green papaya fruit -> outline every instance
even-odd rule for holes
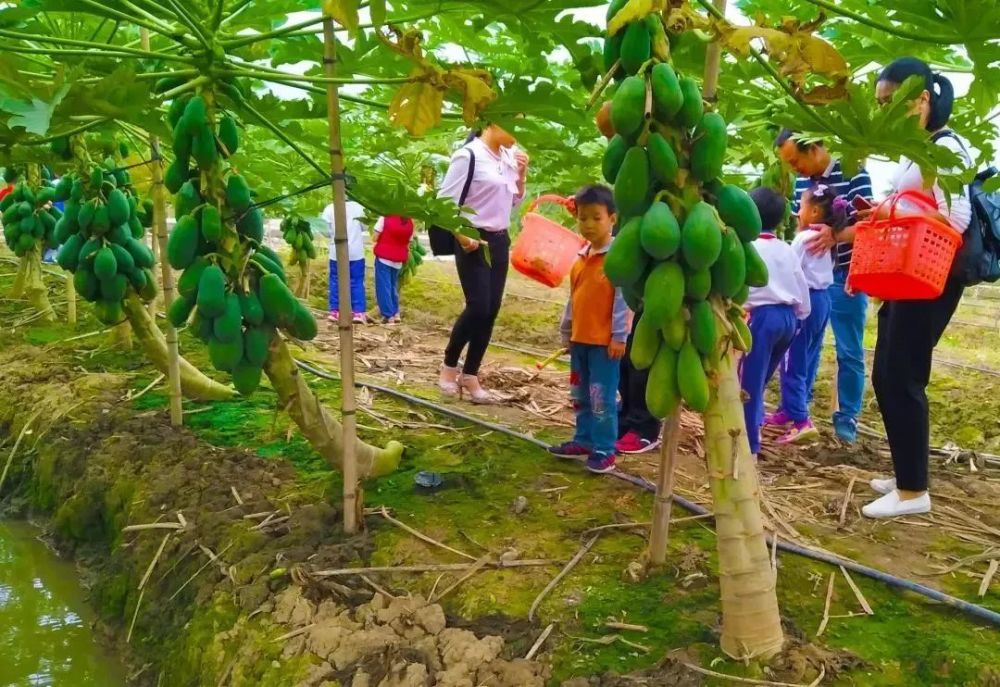
[[[686,265],[694,270],[708,269],[718,258],[722,249],[722,234],[717,213],[713,207],[704,201],[699,201],[689,212],[684,222],[681,237],[681,249]]]
[[[266,320],[273,325],[281,327],[287,327],[292,323],[298,302],[293,294],[276,274],[266,274],[260,280],[259,296]]]
[[[94,312],[98,320],[104,324],[111,326],[119,324],[124,321],[124,315],[120,301],[115,301],[97,300],[95,303]]]
[[[121,245],[115,244],[111,244],[109,247],[114,256],[118,272],[127,274],[134,270],[136,266],[134,259],[127,249]],[[96,273],[96,264],[95,271]]]
[[[200,281],[202,274],[210,263],[207,259],[202,256],[198,256],[181,274],[177,282],[178,293],[183,297],[193,301],[196,298]]]
[[[195,185],[194,180],[189,179],[181,187],[176,196],[174,205],[175,213],[178,217],[193,214],[194,211],[203,201],[201,196]]]
[[[190,164],[190,159],[193,149],[194,139],[184,127],[178,127],[174,129],[171,146],[176,160],[180,166],[187,168]]]
[[[664,123],[672,122],[684,103],[684,94],[681,89],[679,80],[672,66],[665,62],[659,62],[650,71],[650,77],[654,115],[657,120]]]
[[[176,97],[172,102],[168,110],[168,121],[172,129],[176,129],[183,116],[186,106],[192,95],[187,94]]]
[[[649,160],[646,152],[641,146],[633,146],[627,152],[617,176],[614,187],[614,196],[619,216],[630,217],[642,214],[646,208],[648,202],[650,185],[650,177]]]
[[[605,180],[610,184],[614,184],[615,180],[625,158],[626,153],[629,149],[629,145],[625,138],[617,133],[609,142],[602,161],[602,170]]]
[[[659,324],[654,322],[652,318],[640,315],[633,332],[630,353],[630,359],[635,369],[644,370],[651,366],[661,345],[661,334]]]
[[[702,413],[706,411],[709,403],[709,390],[708,381],[700,355],[691,342],[686,342],[682,347],[678,355],[677,368],[677,385],[681,396],[690,409]]]
[[[243,358],[243,337],[238,337],[230,342],[224,342],[220,341],[212,336],[208,342],[209,356],[210,360],[215,368],[220,371],[227,372],[232,372]]]
[[[661,335],[664,343],[676,352],[679,352],[687,338],[687,313],[686,309],[682,307],[674,317],[668,319],[661,327]]]
[[[653,133],[647,141],[647,151],[653,176],[663,185],[676,184],[679,165],[676,153],[670,143],[659,133]]]
[[[60,249],[57,255],[57,263],[64,269],[71,272],[75,272],[78,266],[80,253],[83,243],[83,238],[78,234],[74,234],[67,238]]]
[[[749,296],[750,285],[744,284],[734,297],[732,299],[734,303],[741,305],[745,303]]]
[[[226,311],[226,277],[221,268],[213,264],[206,267],[200,276],[196,301],[199,309],[206,317],[214,319],[221,316]]]
[[[88,230],[94,218],[97,208],[97,199],[92,199],[83,204],[80,208],[78,215],[77,222],[81,229],[85,231]]]
[[[605,72],[609,71],[618,63],[621,56],[621,49],[624,33],[620,32],[614,36],[610,36],[605,39],[603,50],[603,63]],[[618,68],[613,76],[615,78],[619,78],[624,72],[619,64]]]
[[[222,220],[218,208],[213,205],[206,205],[202,210],[200,217],[201,229],[201,233],[205,240],[214,243],[218,243],[222,235]]]
[[[264,233],[264,220],[262,211],[258,208],[252,208],[241,216],[237,221],[237,230],[239,234],[253,242],[258,244],[263,241]]]
[[[691,343],[700,354],[707,356],[713,351],[716,345],[717,330],[714,311],[709,301],[704,300],[693,303],[690,308],[690,316],[689,327]]]
[[[659,326],[675,316],[680,310],[683,302],[684,292],[684,277],[683,270],[677,262],[671,261],[657,263],[650,273],[646,281],[643,298],[644,308],[644,317],[649,317],[652,324]]]
[[[703,300],[707,298],[712,288],[712,272],[708,269],[703,269],[699,270],[690,270],[686,272],[685,296],[690,300]]]
[[[716,206],[720,216],[726,224],[736,230],[740,240],[745,244],[756,239],[762,230],[762,224],[758,208],[749,195],[742,189],[733,185],[723,185],[717,193]]]
[[[245,360],[236,364],[232,371],[232,378],[234,386],[241,396],[247,397],[253,394],[260,385],[262,374],[262,370],[261,366],[256,366]]]
[[[192,264],[198,253],[198,227],[194,218],[190,215],[185,215],[180,217],[169,235],[167,247],[168,262],[174,269],[181,270],[185,269]]]
[[[131,230],[125,225],[120,225],[112,228],[105,236],[106,240],[110,243],[123,246],[132,238]]]
[[[694,131],[690,160],[690,169],[694,177],[700,181],[707,182],[717,178],[721,175],[728,141],[728,135],[725,121],[718,112],[709,112],[704,115]]]
[[[227,205],[238,212],[245,212],[251,203],[251,196],[249,187],[243,177],[238,174],[230,174],[227,180],[226,195],[226,199]]]
[[[128,201],[125,195],[121,190],[116,188],[107,197],[107,209],[109,221],[112,226],[118,226],[126,223],[130,215],[130,209]]]
[[[177,158],[169,165],[164,176],[164,186],[173,194],[178,193],[183,184],[188,178],[187,162]]]
[[[263,366],[267,359],[269,347],[273,330],[268,327],[252,326],[248,326],[244,335],[244,353],[246,361],[252,365]]]
[[[627,74],[635,74],[645,62],[651,58],[651,38],[647,24],[643,21],[633,21],[625,28],[620,50],[621,65]]]
[[[723,246],[719,258],[711,269],[712,277],[711,281],[715,291],[725,298],[730,298],[738,292],[746,280],[746,256],[743,245],[735,231],[727,228],[723,235]]]
[[[153,267],[154,263],[154,257],[150,249],[144,244],[133,238],[126,242],[125,247],[132,256],[138,268],[148,269]]]
[[[680,246],[681,236],[680,226],[667,204],[662,202],[654,202],[641,219],[640,231],[641,243],[644,250],[655,260],[665,260],[673,256]]]
[[[99,294],[99,282],[90,270],[78,269],[74,274],[74,285],[77,293],[85,300],[89,302],[93,302]]]
[[[288,327],[289,333],[296,338],[302,340],[311,340],[315,338],[318,332],[317,324],[314,316],[305,306],[297,302],[293,312],[292,319]]]
[[[113,302],[119,302],[123,300],[126,294],[129,282],[126,274],[114,274],[110,279],[99,279],[102,300]]]
[[[674,121],[679,126],[685,129],[690,129],[696,126],[703,116],[704,106],[701,93],[696,82],[689,77],[683,77],[678,80],[683,99],[683,103],[677,113]]]
[[[215,338],[225,343],[229,343],[238,337],[242,337],[242,314],[238,295],[234,293],[228,293],[225,297],[225,308],[223,313],[213,320],[213,331]]]
[[[208,170],[215,162],[218,158],[218,152],[214,133],[209,125],[204,125],[197,130],[192,143],[192,154],[198,165],[201,170]]]
[[[641,246],[641,218],[635,217],[624,224],[613,241],[605,257],[603,266],[605,274],[614,286],[623,287],[636,283],[644,275],[649,259]]]
[[[645,119],[645,110],[646,84],[644,78],[633,76],[623,80],[612,100],[611,113],[612,125],[616,133],[629,140],[633,139],[643,126]]]
[[[176,328],[181,328],[186,324],[195,306],[195,300],[187,298],[183,296],[179,296],[173,300],[167,311],[167,317],[170,323]]]
[[[131,237],[137,240],[139,240],[143,238],[145,234],[145,230],[143,225],[139,219],[134,215],[129,218],[128,225],[128,232]]]
[[[735,348],[740,351],[745,352],[749,352],[752,347],[752,334],[745,319],[741,315],[728,318],[734,330],[731,339]]]
[[[239,147],[239,135],[237,125],[234,119],[227,115],[221,118],[219,126],[218,137],[224,147],[226,158],[237,152]]]
[[[678,388],[677,370],[678,364],[678,354],[668,346],[661,346],[651,366],[646,386],[645,397],[648,410],[655,417],[662,419],[674,414],[678,409],[680,402],[680,392]]]
[[[767,266],[752,243],[743,244],[745,253],[746,285],[752,287],[763,287],[767,285],[769,278]],[[746,301],[744,297],[743,301],[736,301],[741,303]]]
[[[628,4],[628,0],[612,0],[609,4],[606,14],[606,21],[609,23],[626,4]]]
[[[195,95],[187,102],[182,119],[183,126],[192,136],[196,134],[200,128],[207,123],[207,107],[204,98],[199,95]]]
[[[113,253],[109,246],[105,246],[97,251],[93,266],[93,272],[98,279],[103,281],[111,278],[117,273],[117,262]]]
[[[252,291],[245,294],[240,294],[241,311],[243,319],[247,324],[255,326],[260,325],[264,322],[264,312],[258,295]]]

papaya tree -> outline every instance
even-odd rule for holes
[[[681,403],[704,416],[706,456],[717,530],[722,611],[722,650],[735,658],[768,658],[782,649],[783,636],[776,594],[776,574],[770,564],[759,503],[759,486],[746,432],[734,357],[751,345],[742,307],[751,287],[767,284],[767,270],[751,243],[761,231],[761,219],[747,193],[736,186],[721,183],[728,141],[727,121],[703,101],[698,82],[673,68],[664,16],[647,4],[618,0],[609,6],[605,59],[610,75],[619,81],[609,111],[614,134],[605,152],[603,173],[613,189],[622,227],[607,256],[604,268],[611,282],[622,288],[631,307],[640,313],[631,354],[634,365],[650,371],[646,399],[651,412],[662,418],[676,413]]]
[[[311,261],[317,257],[317,252],[315,247],[312,227],[309,221],[297,213],[291,213],[282,219],[280,227],[284,241],[288,244],[290,251],[288,259],[288,266],[298,268],[298,277],[295,288],[295,296],[308,301],[310,288]]]
[[[27,164],[24,174],[10,165],[5,170],[5,182],[15,184],[13,190],[0,201],[4,238],[7,244],[19,259],[18,267],[11,293],[14,299],[25,298],[45,322],[55,320],[55,313],[49,301],[47,289],[42,278],[42,256],[46,248],[55,248],[55,225],[61,213],[51,205],[55,195],[54,190],[47,182],[43,182],[40,164]]]

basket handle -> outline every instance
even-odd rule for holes
[[[879,207],[888,203],[889,205],[889,212],[888,221],[892,224],[896,217],[895,211],[900,200],[909,199],[916,204],[934,212],[938,212],[938,208],[936,200],[921,191],[911,189],[894,194],[889,197],[881,203]]]
[[[530,204],[527,209],[528,212],[533,212],[539,204],[546,203],[559,204],[570,213],[575,215],[575,199],[564,197],[554,194],[544,194],[535,198]]]

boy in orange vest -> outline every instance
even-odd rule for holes
[[[560,458],[586,458],[586,467],[590,472],[605,473],[615,469],[615,444],[618,437],[617,393],[619,384],[620,361],[624,354],[629,330],[630,313],[620,289],[614,287],[604,273],[604,260],[612,241],[612,231],[617,219],[613,195],[609,188],[597,184],[582,188],[574,198],[579,232],[588,241],[571,270],[571,295],[564,312],[560,328],[563,340],[571,352],[571,391],[576,417],[576,431],[572,440],[548,450]]]

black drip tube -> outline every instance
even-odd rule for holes
[[[976,605],[914,581],[908,580],[836,555],[804,547],[779,538],[777,543],[778,549],[832,565],[841,566],[850,571],[882,582],[892,587],[917,593],[995,626],[1000,626],[1000,614],[982,606]],[[412,404],[425,407],[447,416],[470,423],[525,441],[546,450],[549,444],[528,434],[521,433],[503,425],[486,421],[476,417],[385,386],[357,380],[354,386],[363,387],[389,395]],[[655,493],[655,485],[641,477],[615,470],[608,475]],[[711,514],[709,510],[698,504],[673,494],[672,502],[690,512],[701,515]],[[342,381],[339,376],[322,370],[302,361],[296,360],[298,367],[324,379]],[[768,544],[773,544],[771,535],[767,535]]]

